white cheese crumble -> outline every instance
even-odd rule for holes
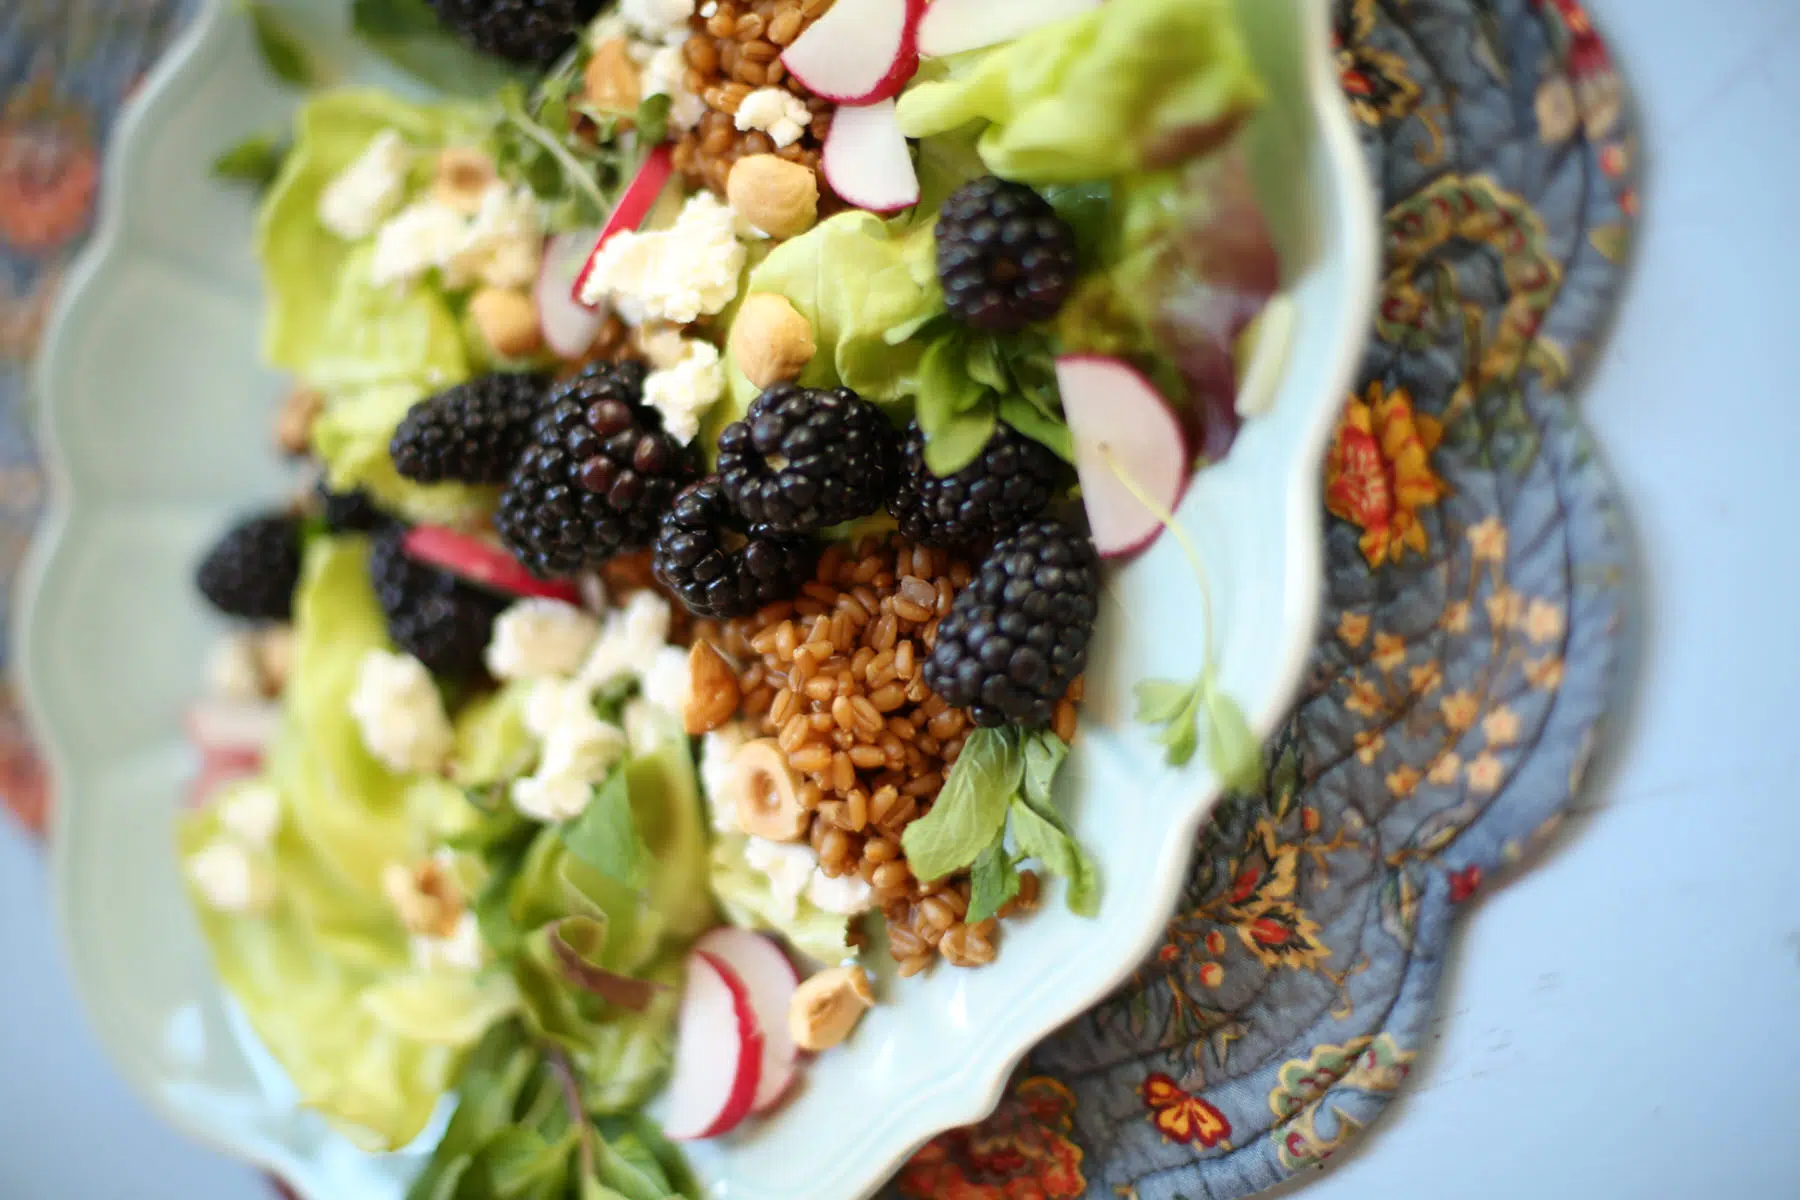
[[[571,674],[585,661],[599,632],[599,622],[578,607],[548,598],[526,598],[512,605],[495,620],[485,659],[490,670],[499,680],[528,679]]]
[[[321,192],[317,211],[320,223],[343,240],[354,241],[370,236],[403,198],[411,154],[397,131],[389,129],[378,134],[360,156]]]
[[[709,192],[700,192],[688,200],[670,229],[646,232],[627,231],[613,237],[599,255],[582,290],[581,300],[592,307],[607,302],[627,321],[636,325],[651,319],[685,325],[723,310],[736,296],[747,253],[735,234],[735,212]]]
[[[430,270],[451,262],[461,250],[467,235],[468,219],[458,210],[429,199],[409,206],[381,225],[376,234],[370,278],[377,287],[410,283]]]
[[[620,0],[619,11],[627,25],[640,36],[647,40],[666,43],[684,41],[689,32],[688,22],[695,12],[696,0]]]
[[[543,216],[540,205],[528,186],[513,187],[496,180],[483,191],[480,207],[468,224],[453,257],[442,265],[448,286],[461,287],[476,282],[499,288],[523,288],[533,284],[540,268],[544,234]]]
[[[684,132],[697,126],[707,110],[704,99],[686,87],[687,64],[678,44],[661,46],[650,51],[642,64],[640,86],[644,96],[667,95],[670,101],[668,123],[673,128]]]
[[[736,813],[743,786],[742,775],[735,762],[736,754],[750,739],[749,731],[739,722],[732,722],[702,736],[699,774],[710,807],[711,823],[714,830],[722,834],[741,832]]]
[[[263,702],[262,673],[255,635],[247,632],[229,633],[214,644],[207,663],[208,690],[220,698],[238,703],[257,704]]]
[[[805,102],[788,90],[778,87],[764,87],[751,92],[742,100],[735,116],[735,127],[741,131],[760,130],[766,132],[776,147],[785,148],[802,138],[812,115]]]
[[[454,747],[454,732],[428,670],[415,657],[376,650],[364,655],[349,706],[369,752],[391,769],[400,772],[436,772]]]
[[[591,690],[601,688],[623,677],[640,677],[647,673],[667,641],[672,617],[668,602],[648,589],[633,594],[622,608],[616,608],[606,616],[602,631],[577,679]]]
[[[536,775],[543,779],[575,779],[590,783],[598,782],[624,754],[628,744],[625,734],[620,728],[590,713],[583,718],[559,725],[544,739]]]
[[[785,919],[791,919],[795,914],[799,898],[807,889],[817,867],[817,857],[810,844],[779,843],[752,836],[745,845],[744,856],[748,865],[768,877],[779,914]]]
[[[858,874],[848,874],[833,878],[820,869],[815,871],[806,888],[806,895],[813,905],[823,911],[848,916],[867,911],[873,902],[871,886]]]
[[[652,704],[641,696],[628,701],[622,713],[622,721],[628,744],[633,755],[643,756],[658,753],[669,733],[666,719]]]
[[[484,964],[486,954],[477,919],[472,911],[465,911],[458,918],[449,936],[441,937],[414,934],[410,939],[410,950],[414,965],[425,970],[446,969],[472,972],[480,969]]]
[[[539,763],[533,775],[514,781],[510,794],[515,807],[527,817],[548,822],[567,820],[579,815],[591,800],[593,787],[626,752],[627,736],[618,727],[600,719],[593,709],[591,689],[579,682],[546,678],[535,685],[527,698],[524,717],[527,728],[541,740]]]
[[[647,376],[643,389],[643,399],[662,415],[665,429],[681,442],[689,444],[698,433],[701,419],[723,396],[727,382],[718,347],[699,339],[685,339],[671,332],[657,336],[658,345],[653,349],[649,338],[645,340],[646,353],[655,369]]]
[[[274,905],[276,881],[272,870],[243,846],[227,840],[215,840],[189,857],[186,863],[187,874],[208,905],[221,912],[254,915],[264,914]]]
[[[220,824],[240,845],[253,850],[264,850],[270,847],[279,829],[282,817],[279,792],[267,782],[253,782],[239,785],[229,790],[219,801],[216,810]]]
[[[686,708],[691,692],[691,677],[688,653],[675,646],[663,646],[657,652],[641,675],[642,699],[680,720]]]

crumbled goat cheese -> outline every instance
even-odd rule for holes
[[[222,912],[254,915],[266,913],[274,904],[276,882],[272,870],[243,846],[229,840],[215,840],[187,859],[186,868],[188,876],[210,907]]]
[[[689,198],[671,229],[647,232],[626,231],[617,235],[602,249],[582,290],[581,301],[594,306],[609,302],[622,317],[635,325],[651,319],[685,325],[723,310],[736,296],[747,253],[735,235],[735,212],[707,191]]]
[[[665,45],[651,50],[642,63],[640,86],[645,98],[656,95],[667,95],[670,101],[668,121],[671,128],[682,131],[691,130],[699,124],[707,109],[704,99],[687,88],[685,83],[688,67],[679,45]]]
[[[685,41],[689,31],[688,22],[695,12],[695,0],[621,0],[619,11],[626,23],[641,37],[647,40],[668,43]]]
[[[265,850],[271,845],[282,820],[280,796],[274,787],[264,782],[251,782],[232,787],[217,803],[217,817],[222,828],[244,847],[254,850]]]
[[[379,133],[357,159],[326,186],[320,196],[317,212],[321,224],[345,241],[357,241],[372,234],[403,198],[411,154],[397,131],[389,129]]]
[[[449,287],[466,286],[476,281],[497,288],[524,288],[534,283],[540,268],[544,234],[543,215],[539,204],[529,187],[513,187],[496,180],[483,191],[480,208],[467,224],[461,242],[448,262],[440,263]]]
[[[803,843],[779,843],[751,836],[744,847],[745,861],[753,868],[768,877],[779,914],[785,919],[791,919],[795,914],[799,898],[807,888],[817,868],[817,857],[811,846]]]
[[[527,728],[541,740],[539,762],[534,775],[515,781],[510,792],[514,805],[523,814],[541,821],[568,820],[582,812],[591,798],[593,787],[623,755],[628,745],[624,731],[602,719],[594,712],[591,689],[582,683],[551,678],[538,681],[527,698],[524,716]]]
[[[763,130],[777,148],[784,148],[796,142],[802,137],[812,116],[805,102],[793,93],[781,87],[763,87],[749,93],[740,103],[734,123],[739,131]]]
[[[665,430],[681,442],[689,444],[698,433],[701,419],[724,394],[726,380],[718,349],[710,343],[696,339],[680,339],[678,354],[665,364],[651,359],[656,368],[647,376],[643,389],[643,400],[662,414]]]
[[[208,659],[207,674],[209,691],[219,698],[240,703],[259,703],[263,701],[262,674],[255,634],[244,632],[235,632],[226,635],[214,645]]]
[[[543,740],[537,775],[542,778],[570,778],[597,783],[623,755],[627,747],[627,739],[620,728],[590,713],[583,718],[559,725]]]
[[[549,737],[558,726],[593,715],[592,689],[578,682],[555,678],[544,678],[535,682],[527,694],[522,716],[526,729],[539,740]]]
[[[490,670],[499,679],[530,679],[571,674],[585,661],[599,632],[599,621],[578,607],[548,598],[526,598],[512,605],[495,620],[485,659]]]
[[[580,815],[592,799],[594,785],[592,781],[563,776],[531,776],[515,780],[511,789],[511,799],[516,809],[525,816],[546,823],[570,820]]]
[[[742,774],[735,761],[737,753],[750,739],[748,730],[739,722],[732,722],[702,736],[699,773],[710,809],[712,828],[721,834],[741,832],[736,813],[743,786]]]
[[[413,935],[410,939],[410,952],[415,965],[424,970],[444,969],[475,972],[484,965],[486,953],[477,918],[471,910],[460,915],[448,936]]]
[[[459,210],[430,200],[424,200],[409,206],[381,225],[376,234],[370,278],[377,287],[409,283],[430,271],[452,261],[464,245],[469,221]]]
[[[663,646],[657,652],[641,675],[642,696],[649,703],[678,719],[684,714],[691,692],[691,677],[688,652],[674,646]]]
[[[415,657],[375,650],[364,656],[349,706],[369,753],[397,772],[438,771],[454,746],[453,730],[428,670]]]
[[[623,608],[615,609],[607,615],[600,636],[577,678],[591,689],[599,689],[623,677],[640,677],[649,671],[657,655],[667,643],[672,614],[667,601],[650,590],[642,590],[632,595]]]
[[[627,701],[622,714],[622,722],[632,755],[642,756],[654,754],[660,750],[669,733],[666,717],[650,702],[640,696]]]
[[[871,886],[859,875],[849,874],[833,878],[820,869],[814,872],[807,886],[806,895],[813,905],[823,911],[848,916],[867,911],[873,903]]]

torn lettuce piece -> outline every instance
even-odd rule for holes
[[[825,965],[837,963],[851,953],[847,941],[849,919],[846,915],[827,912],[812,904],[804,895],[798,897],[791,912],[775,895],[769,877],[747,865],[744,854],[746,839],[738,834],[718,837],[711,851],[709,878],[710,889],[730,924],[774,933],[785,939],[795,950]]]
[[[411,406],[424,397],[424,388],[402,381],[328,395],[325,407],[312,428],[312,447],[324,465],[326,481],[334,491],[365,490],[382,508],[415,522],[458,525],[492,512],[498,489],[450,483],[420,484],[398,474],[388,449],[394,430]]]

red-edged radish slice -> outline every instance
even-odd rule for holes
[[[239,759],[260,759],[277,734],[281,720],[280,706],[267,702],[247,703],[209,699],[200,701],[188,709],[184,722],[189,741],[206,756],[218,756]]]
[[[763,1037],[761,1076],[751,1112],[761,1114],[779,1102],[796,1076],[798,1053],[788,1029],[788,1015],[792,997],[800,982],[799,974],[777,943],[765,935],[724,925],[709,932],[696,942],[694,947],[721,961],[745,984]]]
[[[746,985],[714,955],[697,951],[688,956],[677,1027],[677,1037],[664,1130],[674,1140],[694,1140],[715,1137],[731,1130],[749,1114],[759,1083],[763,1041]]]
[[[917,35],[918,54],[927,57],[940,57],[1011,41],[1043,25],[1085,13],[1099,7],[1101,0],[933,0],[919,24]]]
[[[638,229],[662,193],[673,171],[672,147],[665,143],[657,146],[649,154],[599,233],[573,283],[570,294],[575,303],[591,308],[594,302],[583,297],[599,253],[613,236],[622,231]]]
[[[835,109],[822,153],[822,168],[831,186],[841,198],[858,207],[883,214],[916,205],[920,197],[919,182],[908,144],[896,121],[894,101],[888,100],[870,106]]]
[[[1175,414],[1147,378],[1127,362],[1102,356],[1076,355],[1057,358],[1055,369],[1064,412],[1072,433],[1082,496],[1097,549],[1104,558],[1132,554],[1148,546],[1163,529],[1161,522],[1122,482],[1117,472],[1124,472],[1138,488],[1172,513],[1178,505],[1191,476],[1189,443]]]
[[[579,303],[575,298],[575,281],[585,269],[590,252],[598,237],[598,231],[589,229],[568,232],[552,236],[547,243],[533,294],[546,344],[560,359],[577,360],[586,354],[605,318],[603,310]]]
[[[578,588],[568,581],[547,581],[536,578],[502,548],[484,540],[443,527],[419,525],[408,530],[402,541],[402,552],[416,561],[438,567],[473,583],[516,596],[549,598],[572,604],[579,603]]]
[[[836,0],[835,4],[784,51],[780,59],[784,67],[809,90],[842,106],[867,106],[896,96],[917,71],[916,31],[927,10],[926,0]]]
[[[237,781],[253,777],[261,772],[262,755],[236,752],[202,750],[201,771],[190,783],[186,801],[191,808],[202,808],[224,788]]]

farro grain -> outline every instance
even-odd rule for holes
[[[819,733],[827,733],[834,727],[834,723],[828,711],[824,712],[815,712],[809,715],[808,720],[814,732]]]
[[[914,646],[911,640],[896,643],[894,650],[894,666],[897,677],[910,680],[916,667]]]
[[[931,964],[932,958],[931,954],[922,954],[898,959],[897,973],[900,978],[908,978],[919,973],[924,970]]]
[[[804,687],[805,693],[809,699],[815,702],[830,702],[837,692],[837,682],[834,676],[826,675],[819,675],[807,681]]]
[[[863,854],[865,862],[878,866],[883,863],[892,861],[900,855],[900,847],[897,841],[883,837],[876,837],[868,840],[864,845]]]
[[[869,803],[868,794],[862,789],[853,785],[845,791],[845,827],[852,832],[862,833],[867,827]]]
[[[776,692],[769,714],[771,720],[778,726],[783,725],[796,713],[799,702],[798,698],[792,690],[785,687]]]
[[[942,787],[942,777],[936,770],[916,776],[901,789],[902,794],[916,799],[935,795]]]
[[[1065,743],[1073,742],[1077,727],[1077,718],[1075,705],[1070,701],[1065,699],[1058,702],[1053,712],[1052,728],[1056,735]]]
[[[797,771],[808,774],[821,773],[831,766],[831,750],[824,745],[814,742],[809,742],[796,750],[789,752],[789,763]]]
[[[779,748],[790,757],[808,742],[812,733],[811,725],[808,715],[803,713],[796,713],[779,726],[781,731],[778,740]]]
[[[871,704],[881,713],[889,713],[899,708],[908,698],[904,689],[899,684],[888,684],[874,692],[869,698]]]
[[[832,782],[834,788],[841,795],[847,794],[854,788],[856,780],[854,764],[846,752],[841,749],[834,753],[831,760]]]
[[[808,618],[816,618],[825,611],[825,607],[816,601],[802,597],[794,602],[794,610],[797,615]]]

